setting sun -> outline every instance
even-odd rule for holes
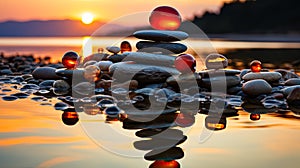
[[[83,13],[81,17],[81,21],[85,24],[91,24],[94,20],[94,15],[92,13],[86,12],[87,13]]]

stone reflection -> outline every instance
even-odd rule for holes
[[[79,117],[77,113],[74,108],[71,108],[69,109],[64,110],[63,114],[62,112],[62,121],[65,125],[69,126],[73,126],[74,125],[79,121]]]
[[[127,116],[123,121],[123,128],[126,129],[139,130],[134,134],[138,137],[146,140],[142,140],[133,142],[133,145],[136,149],[149,152],[145,154],[144,159],[148,161],[154,161],[149,167],[151,168],[166,167],[181,167],[177,160],[184,157],[184,153],[182,149],[178,146],[186,141],[187,137],[179,128],[192,126],[195,122],[195,114],[186,112],[184,109],[179,112],[174,108],[165,107],[161,112],[160,109],[156,109],[156,104],[153,108],[147,109],[152,105],[149,103],[160,103],[155,101],[151,101],[151,94],[146,95],[138,94],[138,96],[144,96],[138,98],[139,102],[134,102],[132,106],[128,105],[121,104],[121,109],[122,107]],[[143,110],[140,113],[136,112],[136,108]],[[135,95],[133,98],[137,96]]]

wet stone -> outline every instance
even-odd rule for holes
[[[107,51],[111,52],[111,53],[115,54],[119,53],[121,49],[119,47],[115,46],[108,46],[110,47],[106,47]]]
[[[56,80],[46,80],[42,82],[39,84],[40,89],[44,89],[47,90],[51,89],[55,81]]]
[[[117,106],[110,106],[112,107],[107,107],[104,111],[107,115],[112,116],[118,115],[121,111]]]
[[[296,86],[291,86],[285,87],[285,88],[281,90],[285,97],[287,97],[294,89],[299,88],[300,88],[300,86],[298,85],[294,85]]]
[[[289,80],[285,81],[284,85],[287,86],[300,85],[300,78],[290,78],[292,79],[287,79]]]
[[[4,70],[0,70],[0,75],[9,75],[13,73],[10,69],[2,69]]]
[[[14,96],[20,98],[18,99],[23,99],[28,97],[30,95],[22,92],[20,92],[18,93],[13,94],[10,96]]]
[[[270,94],[272,92],[272,88],[270,84],[268,84],[265,80],[259,79],[256,79],[249,81],[243,84],[242,89],[243,92],[248,95],[253,96],[257,96],[263,94]]]
[[[216,76],[218,77],[204,78],[203,77],[202,81],[201,85],[206,88],[228,88],[239,85],[240,84],[240,80],[239,76]]]
[[[277,72],[281,74],[282,75],[282,79],[285,80],[286,80],[294,78],[299,78],[299,76],[293,72],[283,69],[276,69],[275,72]]]
[[[36,68],[32,73],[32,76],[36,79],[52,80],[61,79],[61,77],[57,75],[55,71],[56,71],[56,69],[51,67],[40,67]]]
[[[54,105],[55,110],[65,110],[70,107],[69,106],[69,105],[63,102],[59,102]]]
[[[35,101],[40,102],[47,100],[48,99],[43,96],[34,96],[36,97],[32,97],[31,100]]]
[[[173,41],[180,41],[185,39],[188,38],[188,34],[184,32],[180,31],[176,31],[158,30],[140,30],[142,31],[137,31],[133,33],[133,37],[134,36],[139,39],[149,40],[158,41],[172,42]]]
[[[18,99],[18,97],[14,96],[2,96],[2,99],[5,101],[13,101]]]
[[[99,67],[101,70],[102,71],[108,71],[110,66],[114,63],[110,61],[100,61],[95,64],[95,65]]]
[[[104,99],[100,100],[97,104],[97,105],[101,110],[105,110],[103,109],[114,106],[114,102],[110,99]]]
[[[258,79],[262,79],[268,82],[277,82],[281,79],[282,75],[280,73],[276,72],[266,72],[254,73],[250,72],[252,73],[248,73],[244,75],[242,79],[246,81],[248,81]]]
[[[209,70],[201,71],[197,72],[200,76],[204,78],[207,77],[222,76],[234,76],[240,74],[241,72],[240,70],[228,69],[218,69],[216,70],[212,69],[214,70]]]
[[[187,49],[187,48],[184,44],[176,43],[167,43],[157,42],[145,41],[141,41],[137,43],[136,46],[139,52],[147,52],[151,53],[156,52],[160,52],[163,54],[178,54],[186,51]]]
[[[70,86],[66,81],[62,80],[58,80],[54,82],[53,85],[53,90],[56,95],[63,95],[68,93],[70,88]]]
[[[39,90],[40,88],[38,85],[34,84],[26,84],[22,86],[20,90],[22,91],[33,90]]]

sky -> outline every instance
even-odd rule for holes
[[[128,1],[122,0],[118,1],[114,0],[21,0],[0,0],[0,22],[10,20],[22,21],[35,20],[70,19],[80,19],[82,13],[86,12],[90,12],[94,14],[96,19],[103,21],[108,21],[116,19],[125,15],[132,14],[138,12],[147,12],[152,11],[155,7],[163,5],[168,5],[173,7],[177,9],[180,13],[183,19],[191,18],[195,15],[200,15],[206,10],[213,11],[217,11],[222,5],[224,1],[231,1],[229,0],[132,0]]]

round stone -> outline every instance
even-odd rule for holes
[[[67,111],[63,113],[62,116],[62,120],[65,125],[71,126],[76,124],[79,120],[79,118],[77,112],[71,112]]]
[[[101,72],[99,67],[94,65],[90,65],[84,68],[84,78],[90,82],[94,82],[100,79],[99,78]]]
[[[205,64],[208,70],[209,69],[222,69],[227,67],[228,65],[228,61],[226,57],[220,54],[214,53],[212,54],[210,54],[206,57]]]
[[[152,27],[152,28],[160,30],[175,30],[179,28],[181,24],[181,17],[178,11],[175,9],[169,6],[158,6],[160,7],[155,8],[150,15],[149,20],[150,24]]]
[[[170,168],[180,168],[180,164],[175,160],[168,161],[162,160],[157,160],[151,164],[149,168],[165,168],[163,167]]]
[[[141,30],[133,33],[133,36],[140,39],[156,41],[172,42],[173,41],[180,41],[185,39],[188,38],[188,34],[184,32],[180,31],[176,31],[158,30]]]
[[[52,91],[57,95],[63,95],[68,93],[70,88],[70,86],[66,81],[62,80],[58,80],[54,82],[53,85],[54,90]]]
[[[260,61],[256,60],[255,60],[251,62],[250,65],[251,71],[255,73],[260,72],[262,68],[261,63]]]
[[[117,106],[110,106],[112,107],[107,107],[104,111],[107,115],[112,116],[118,115],[121,111]]]
[[[262,79],[268,82],[277,82],[281,79],[282,75],[280,73],[276,72],[263,72],[255,73],[252,72],[245,74],[242,79],[246,81],[248,81],[256,79]]]
[[[99,67],[101,71],[108,71],[110,66],[113,64],[111,61],[101,61],[97,62],[96,64],[93,64]]]
[[[49,90],[51,87],[52,89],[53,83],[54,85],[55,80],[46,80],[42,82],[39,84],[40,89]]]
[[[132,50],[131,44],[127,41],[122,41],[120,47],[121,53],[127,52],[131,52]]]
[[[76,52],[72,51],[69,51],[65,53],[62,58],[62,63],[64,66],[65,67],[68,69],[74,69],[76,65],[79,58],[79,56]]]
[[[56,69],[51,67],[40,67],[36,68],[32,73],[32,76],[36,79],[51,80],[61,79],[61,77],[56,74]]]
[[[178,54],[186,51],[187,49],[187,48],[184,44],[176,43],[167,43],[146,41],[141,41],[136,44],[137,49],[139,49],[139,51],[152,53],[155,52],[160,52],[163,54]]]
[[[252,96],[258,96],[262,94],[270,94],[272,92],[272,88],[270,84],[264,80],[260,79],[257,79],[249,81],[245,83],[244,83],[242,87],[242,91],[246,94]]]
[[[250,120],[255,121],[260,120],[261,116],[260,114],[250,114]]]
[[[119,53],[121,49],[119,47],[115,46],[109,46],[105,48],[107,49],[107,50],[112,53],[115,54]]]
[[[177,56],[174,63],[176,69],[181,72],[184,73],[188,73],[195,72],[196,68],[196,62],[195,58],[191,55],[187,54],[182,54],[178,56]]]

